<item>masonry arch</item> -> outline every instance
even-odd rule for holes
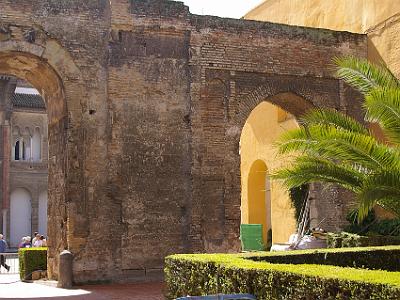
[[[66,117],[67,113],[66,100],[65,100],[63,84],[59,74],[42,58],[26,52],[10,51],[1,52],[1,47],[0,50],[0,74],[11,75],[26,80],[37,89],[45,101],[48,114],[49,124],[54,124]]]
[[[297,118],[299,118],[309,110],[316,107],[312,100],[307,96],[308,92],[303,90],[295,91],[297,92],[289,91],[277,91],[274,86],[265,85],[256,89],[240,101],[238,105],[238,111],[236,115],[236,121],[242,128],[253,110],[262,102],[268,102],[278,107],[283,111],[289,113]]]
[[[67,162],[67,101],[65,96],[64,83],[62,78],[66,75],[56,71],[62,69],[63,62],[53,57],[62,56],[61,53],[56,51],[53,55],[46,51],[45,47],[40,46],[23,42],[16,42],[8,41],[1,45],[0,50],[0,74],[18,77],[28,82],[38,90],[45,102],[48,118],[49,163],[48,164],[48,192],[49,198],[47,210],[48,214],[48,244],[49,248],[48,255],[48,272],[50,278],[56,278],[58,266],[58,254],[60,249],[68,249],[66,226],[67,217],[66,202],[67,170],[66,166]],[[10,199],[7,190],[3,190],[3,211],[10,209]],[[54,66],[54,61],[58,61],[58,65]],[[63,64],[71,63],[69,60]],[[7,153],[12,153],[11,149]],[[64,69],[68,70],[69,66]]]
[[[240,137],[240,153],[241,191],[241,224],[262,224],[264,241],[266,244],[287,242],[289,237],[296,230],[296,221],[288,190],[277,181],[271,181],[269,176],[273,171],[289,161],[291,157],[283,157],[278,155],[274,144],[282,134],[288,130],[298,128],[298,118],[313,106],[311,102],[296,94],[285,92],[270,96],[260,97],[250,105],[244,106],[243,115],[248,111],[250,112],[244,122]]]

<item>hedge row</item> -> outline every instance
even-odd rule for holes
[[[369,270],[323,265],[303,265],[273,264],[265,262],[258,262],[247,259],[241,255],[225,254],[195,254],[191,255],[174,255],[166,258],[165,275],[168,290],[167,299],[190,295],[207,295],[221,293],[247,293],[254,294],[259,300],[268,299],[310,299],[400,299],[400,273],[376,270]]]
[[[30,280],[32,272],[39,270],[47,270],[47,248],[20,248],[18,252],[19,254],[19,268],[20,276],[21,280]]]
[[[345,248],[339,249],[324,249],[286,252],[271,252],[263,254],[248,255],[247,258],[257,261],[263,261],[271,263],[290,264],[313,264],[332,265],[337,266],[385,270],[390,271],[400,271],[400,248],[399,246],[387,246],[385,247]]]
[[[389,245],[400,245],[400,237],[396,236],[362,236],[346,232],[342,232],[340,233],[329,233],[327,236],[327,247],[330,248],[361,247],[382,246]]]

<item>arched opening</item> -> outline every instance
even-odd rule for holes
[[[27,235],[32,236],[34,231],[38,231],[41,235],[47,235],[47,159],[46,155],[45,162],[41,164],[39,155],[41,144],[40,128],[43,132],[47,132],[47,114],[44,101],[37,90],[27,82],[14,76],[2,76],[0,79],[2,86],[6,86],[8,90],[8,95],[1,94],[0,100],[3,105],[7,107],[7,112],[4,116],[4,120],[0,124],[3,130],[9,127],[9,135],[5,133],[0,147],[3,152],[7,152],[6,146],[8,140],[13,141],[12,153],[12,162],[7,168],[3,168],[1,186],[12,191],[17,190],[10,195],[10,211],[7,218],[7,213],[3,214],[6,216],[2,222],[6,225],[8,218],[10,223],[9,232],[6,227],[3,232],[13,247],[17,247],[16,240],[20,240],[22,236],[16,237],[16,233],[21,234],[21,228],[27,228],[26,224],[26,220],[31,219],[29,233],[27,230],[23,230]],[[29,211],[26,203],[22,204],[24,197],[21,197],[21,190],[34,191],[30,194]],[[32,157],[33,153],[35,164],[32,164]],[[39,195],[38,190],[46,190]],[[28,214],[23,219],[20,215]],[[4,211],[5,203],[1,203]],[[44,146],[47,150],[48,145]],[[22,132],[19,128],[23,128]]]
[[[18,160],[16,161],[20,160],[20,142],[18,139],[15,143],[14,148],[14,160]]]
[[[26,223],[24,227],[24,235],[32,235],[32,230],[46,232],[48,237],[48,272],[49,278],[56,278],[58,266],[58,255],[60,250],[68,248],[66,231],[67,213],[65,208],[66,186],[66,162],[67,110],[63,84],[60,75],[48,62],[55,62],[49,57],[50,53],[43,54],[43,48],[32,45],[25,45],[23,41],[17,44],[19,51],[12,50],[14,44],[10,42],[5,42],[0,53],[0,82],[5,88],[0,95],[4,101],[9,101],[7,105],[12,105],[14,100],[18,103],[24,101],[19,98],[12,99],[18,86],[16,82],[20,79],[29,84],[28,88],[23,85],[22,90],[33,87],[40,95],[30,94],[29,99],[35,102],[36,95],[42,98],[46,115],[45,119],[46,125],[45,131],[37,130],[35,122],[30,123],[22,118],[18,120],[22,123],[19,129],[13,127],[11,119],[0,124],[3,134],[4,139],[2,144],[4,156],[2,167],[5,175],[10,169],[15,168],[17,173],[22,170],[28,172],[38,168],[40,174],[48,167],[48,180],[46,175],[48,190],[48,202],[44,192],[43,194],[33,193],[30,205],[30,217],[34,213],[28,232]],[[2,198],[1,205],[3,214],[1,219],[3,232],[8,232],[6,239],[13,240],[11,244],[15,246],[15,240],[21,238],[22,230],[17,232],[15,228],[22,228],[22,225],[16,225],[14,220],[20,220],[23,213],[24,221],[28,219],[28,209],[22,210],[21,207],[26,207],[27,200],[14,200],[22,197],[9,194],[14,186],[22,182],[5,176],[2,183]],[[34,102],[30,109],[33,113],[37,112],[37,107]],[[43,186],[34,186],[32,190],[42,190]],[[55,66],[63,70],[62,62]],[[48,58],[41,58],[44,54]],[[40,57],[34,54],[41,53]],[[47,157],[42,157],[45,152]],[[22,52],[25,48],[28,52]],[[42,149],[48,145],[48,149]],[[36,163],[31,164],[32,160]],[[21,128],[25,128],[22,132]]]
[[[268,231],[271,230],[272,231],[271,224],[271,199],[270,180],[267,174],[268,170],[266,164],[260,160],[256,160],[252,165],[249,172],[248,179],[248,224],[262,224],[263,240],[265,244],[269,244],[269,236]],[[272,236],[272,232],[270,235]]]
[[[17,188],[11,193],[10,198],[10,247],[17,247],[23,237],[27,236],[31,236],[32,231],[31,220],[31,215],[32,199],[30,193],[26,190],[22,188]]]
[[[281,166],[287,159],[278,156],[276,148],[274,144],[283,132],[299,127],[295,117],[286,110],[269,102],[268,98],[264,101],[260,103],[252,110],[243,127],[240,140],[241,172],[241,183],[242,187],[241,196],[241,220],[242,224],[263,224],[263,238],[265,244],[278,243],[282,243],[287,242],[291,234],[295,232],[296,228],[296,221],[294,215],[294,209],[288,190],[278,182],[270,180],[269,174]],[[281,99],[275,97],[274,100]]]

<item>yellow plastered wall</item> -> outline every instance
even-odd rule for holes
[[[369,29],[368,34],[368,57],[370,61],[374,62],[378,62],[383,61],[396,76],[400,79],[400,14],[392,17],[385,22],[374,27]]]
[[[248,174],[247,188],[248,190],[248,199],[252,199],[248,203],[248,224],[262,224],[263,228],[263,239],[265,243],[267,240],[267,233],[271,226],[271,216],[270,205],[267,205],[267,197],[271,192],[266,190],[267,171],[267,167],[265,163],[261,160],[256,160],[252,165]]]
[[[291,25],[330,29],[341,31],[348,31],[358,33],[364,33],[373,26],[386,20],[400,11],[400,1],[396,0],[267,0],[246,14],[244,18],[253,20],[266,21]]]
[[[267,0],[246,14],[243,18],[253,20],[266,21],[285,24],[318,28],[323,28],[340,31],[347,31],[357,33],[364,33],[368,34],[368,57],[373,62],[378,62],[383,61],[396,75],[400,75],[400,38],[398,33],[400,28],[400,0]]]
[[[270,211],[258,211],[262,207],[260,203],[252,206],[252,201],[259,201],[266,193],[250,191],[250,188],[259,191],[261,185],[265,186],[265,177],[270,172],[283,165],[285,161],[282,157],[278,157],[274,144],[283,132],[299,127],[296,121],[290,114],[282,113],[281,109],[267,102],[261,102],[252,112],[248,118],[243,128],[240,142],[242,198],[241,207],[241,220],[243,224],[248,224],[258,219],[268,219],[264,217],[270,215],[270,221],[272,229],[272,239],[273,243],[282,243],[287,242],[291,234],[296,231],[296,221],[294,217],[294,211],[288,193],[287,189],[276,181],[270,182],[270,189],[271,207]],[[264,229],[264,242],[265,240],[267,228]],[[264,168],[267,172],[265,176],[262,172]],[[259,193],[252,200],[251,196],[255,194]],[[264,220],[261,224],[267,224]],[[256,175],[254,171],[259,171]]]

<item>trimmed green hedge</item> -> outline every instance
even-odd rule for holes
[[[400,237],[396,236],[362,236],[346,232],[339,233],[329,233],[327,236],[327,248],[336,248],[357,247],[383,246],[388,245],[400,245]]]
[[[340,249],[317,249],[300,251],[278,252],[273,252],[262,254],[245,256],[255,261],[263,261],[271,263],[290,264],[315,264],[330,265],[346,267],[362,268],[400,272],[400,246],[388,246],[386,247],[344,248]]]
[[[260,300],[267,299],[357,299],[361,300],[370,299],[400,299],[400,272],[391,272],[379,270],[370,270],[326,265],[304,264],[276,264],[251,260],[256,255],[230,254],[194,254],[190,255],[174,255],[166,258],[165,277],[168,289],[168,299],[189,295],[202,295],[222,293],[252,293]],[[329,249],[326,251],[340,250],[344,249]],[[352,249],[355,253],[358,249]],[[266,254],[260,254],[263,258]],[[393,261],[394,265],[399,261]]]
[[[18,252],[19,254],[19,268],[20,276],[21,280],[30,280],[32,272],[39,270],[47,270],[47,248],[43,247],[44,248],[20,248]]]

